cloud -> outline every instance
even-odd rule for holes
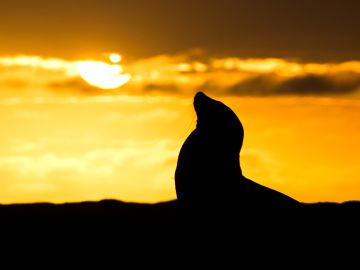
[[[327,95],[333,95],[350,94],[359,90],[360,86],[360,74],[344,74],[340,73],[333,76],[309,74],[282,79],[272,75],[260,75],[241,81],[225,90],[225,94],[238,95],[260,96],[277,95],[297,95],[301,96],[310,95],[320,96]],[[344,75],[348,75],[346,79],[343,79]]]
[[[167,194],[171,194],[172,186],[173,167],[168,165],[177,157],[178,153],[173,141],[163,140],[155,142],[151,141],[123,142],[115,147],[99,147],[72,155],[46,151],[35,154],[29,149],[34,149],[34,145],[6,156],[0,156],[0,176],[4,176],[1,183],[2,187],[0,194],[3,202],[16,200],[17,195],[23,200],[31,201],[48,200],[47,196],[51,196],[51,201],[63,201],[67,198],[79,200],[82,196],[87,199],[120,198],[124,200],[134,200],[134,195],[138,201],[149,200],[157,200],[154,196],[155,190],[167,190]],[[148,190],[148,192],[141,192],[141,190]]]
[[[172,94],[181,92],[176,84],[168,84],[154,83],[150,83],[148,84],[144,84],[144,86],[142,88],[147,92],[157,92],[166,93],[171,92]]]
[[[226,94],[233,95],[274,95],[276,91],[275,87],[278,83],[278,80],[275,79],[275,76],[263,75],[258,75],[243,80],[235,84],[230,86],[224,90],[225,95]]]
[[[347,80],[341,80],[342,74],[338,74],[333,77],[328,76],[316,75],[311,74],[292,78],[283,82],[277,87],[275,92],[281,94],[285,94],[290,93],[302,95],[311,94],[319,95],[328,94],[346,94],[354,92],[358,90],[360,86],[360,74],[350,75]]]
[[[75,77],[73,78],[63,78],[63,80],[51,81],[47,83],[46,87],[51,90],[55,92],[70,92],[80,94],[95,95],[99,95],[103,93],[104,91],[88,84],[83,80],[79,77]]]
[[[254,58],[244,59],[235,57],[215,58],[204,53],[195,54],[191,51],[180,54],[168,55],[158,55],[153,57],[131,60],[122,65],[124,72],[131,74],[132,78],[126,85],[114,90],[102,90],[89,85],[81,78],[76,66],[77,61],[29,56],[0,57],[0,86],[2,90],[0,96],[7,92],[9,96],[24,95],[52,95],[56,94],[82,96],[115,96],[119,94],[136,95],[193,95],[196,91],[201,90],[218,95],[253,96],[300,95],[322,96],[327,95],[346,95],[354,93],[360,89],[360,61],[353,61],[326,63],[303,62],[299,61],[275,58]]]
[[[205,57],[204,53],[199,55],[188,53],[174,55],[162,55],[134,61],[125,67],[133,76],[133,80],[122,89],[128,93],[157,94],[174,94],[191,95],[200,90],[219,95],[244,95],[253,96],[286,95],[331,95],[350,94],[357,91],[360,85],[360,61],[352,61],[333,63],[315,63],[273,58],[254,58],[247,59],[235,58],[214,58],[210,56]]]

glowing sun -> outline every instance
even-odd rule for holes
[[[91,60],[83,61],[78,61],[76,64],[77,69],[81,78],[91,85],[103,89],[115,89],[127,83],[130,79],[132,75],[123,73],[123,69],[121,65],[118,64],[122,58],[120,54],[112,53],[108,56],[110,64],[102,61],[95,61]]]

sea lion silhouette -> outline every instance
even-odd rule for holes
[[[253,207],[277,207],[297,205],[299,202],[292,198],[286,195],[257,183],[243,176],[240,164],[239,155],[243,143],[244,131],[242,124],[236,115],[231,109],[221,102],[213,99],[201,92],[195,94],[193,103],[197,116],[197,123],[196,127],[187,138],[181,148],[178,158],[175,174],[175,185],[177,197],[179,202],[189,205],[210,204],[220,204],[237,205]]]

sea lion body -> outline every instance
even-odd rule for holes
[[[261,185],[243,176],[240,165],[239,156],[241,148],[243,143],[244,131],[242,124],[236,115],[231,109],[221,102],[213,99],[209,97],[202,92],[198,92],[194,98],[194,106],[197,116],[197,123],[196,127],[187,138],[181,148],[178,159],[175,174],[175,184],[177,197],[179,201],[187,205],[210,204],[223,204],[244,206],[269,207],[287,206],[299,204],[298,202],[286,195],[274,190]]]

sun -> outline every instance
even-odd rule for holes
[[[87,61],[78,61],[76,64],[77,69],[81,78],[85,80],[89,84],[96,87],[101,89],[108,90],[119,88],[125,84],[131,79],[131,75],[123,72],[123,68],[119,63],[122,59],[121,55],[114,53],[108,55],[109,64],[103,61],[85,60]]]
[[[118,63],[122,60],[122,56],[120,54],[114,53],[110,53],[109,56],[109,60],[113,63]]]

